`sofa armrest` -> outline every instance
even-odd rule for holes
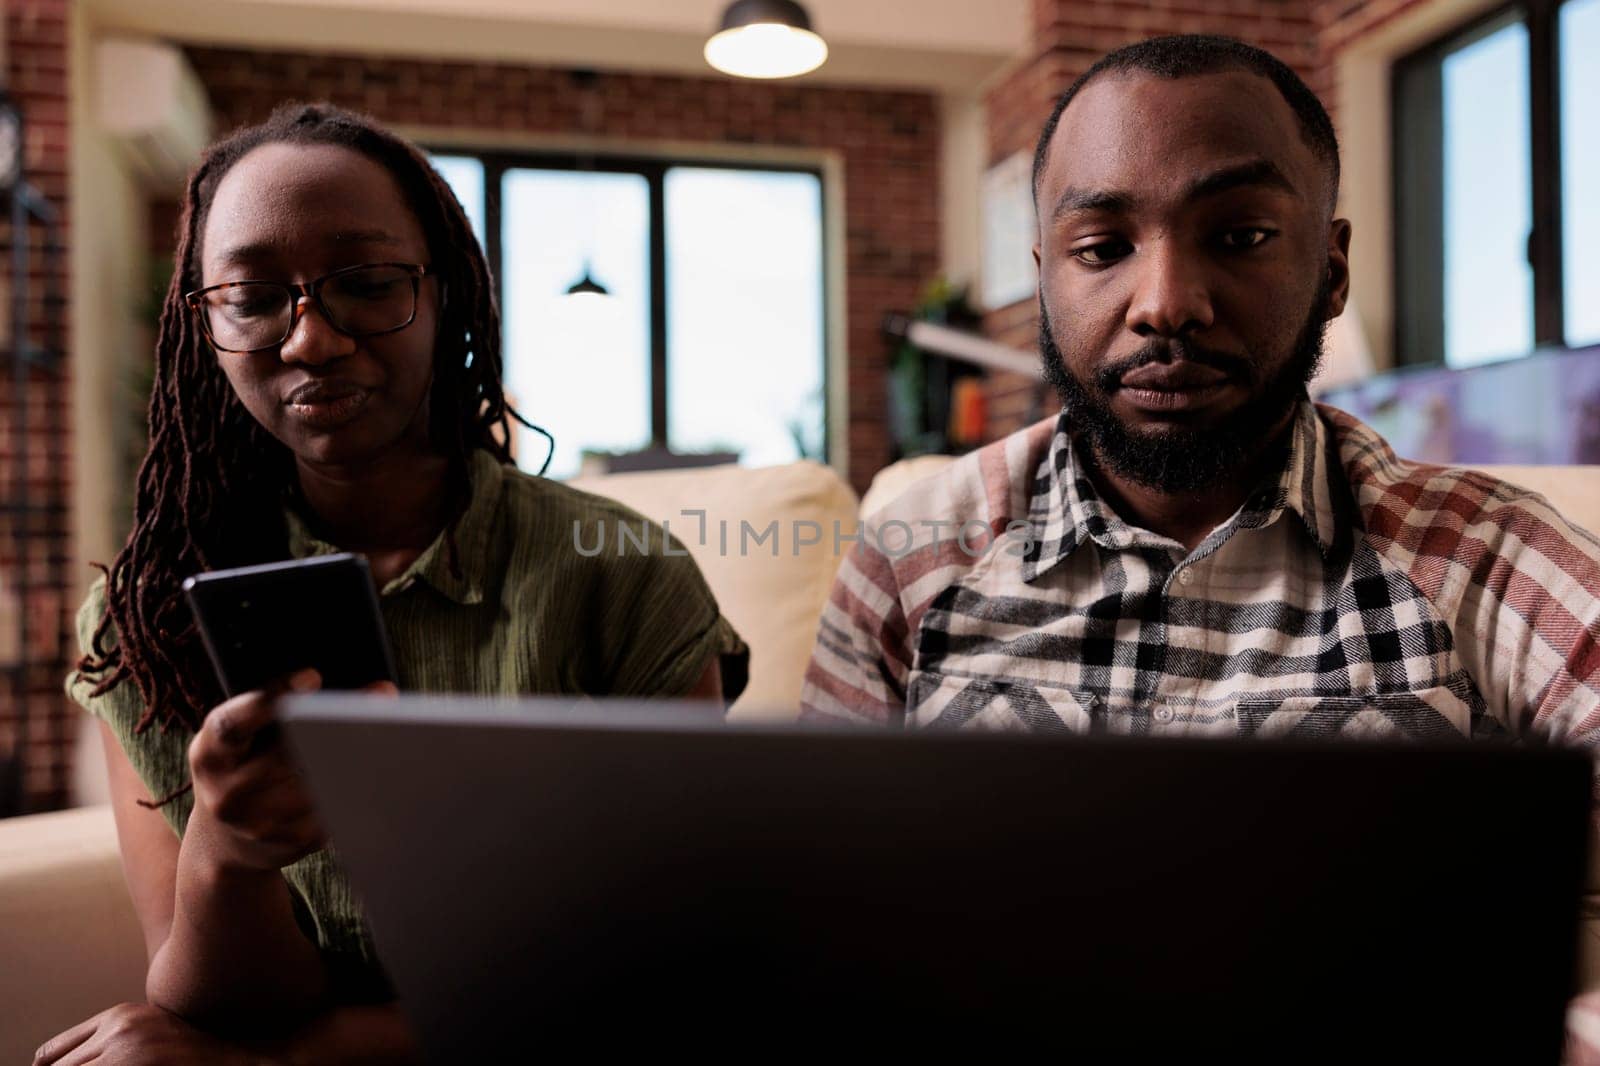
[[[117,1002],[144,1000],[145,944],[123,877],[111,807],[101,806],[0,820],[0,1063],[27,1063],[39,1045],[65,1028]]]

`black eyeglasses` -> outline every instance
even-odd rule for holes
[[[295,284],[248,280],[222,283],[187,293],[184,300],[194,309],[209,342],[219,351],[244,354],[281,345],[293,332],[300,298],[310,299],[334,329],[351,337],[369,337],[402,330],[414,320],[421,278],[429,272],[427,266],[401,263],[378,263],[345,268],[313,280]]]

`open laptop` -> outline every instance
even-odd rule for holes
[[[1348,1061],[1557,1062],[1576,966],[1577,923],[1589,824],[1591,762],[1585,754],[1553,749],[849,731],[724,726],[714,710],[675,705],[316,694],[287,700],[283,720],[405,1009],[436,1062],[522,1061],[561,1048],[771,1058],[806,1053],[845,1061],[873,1051],[1047,1052],[1083,1061]]]

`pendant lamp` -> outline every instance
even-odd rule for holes
[[[743,78],[772,79],[793,77],[816,69],[827,59],[827,43],[813,30],[808,13],[796,0],[737,0],[724,11],[719,30],[706,43],[704,53],[709,64],[719,71]]]

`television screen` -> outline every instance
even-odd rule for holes
[[[1325,390],[1317,400],[1350,412],[1381,433],[1401,457],[1431,463],[1463,465],[1524,464],[1600,464],[1600,349],[1599,345],[1581,349],[1538,351],[1526,357],[1462,369],[1439,367],[1409,368],[1378,375],[1355,384]]]

